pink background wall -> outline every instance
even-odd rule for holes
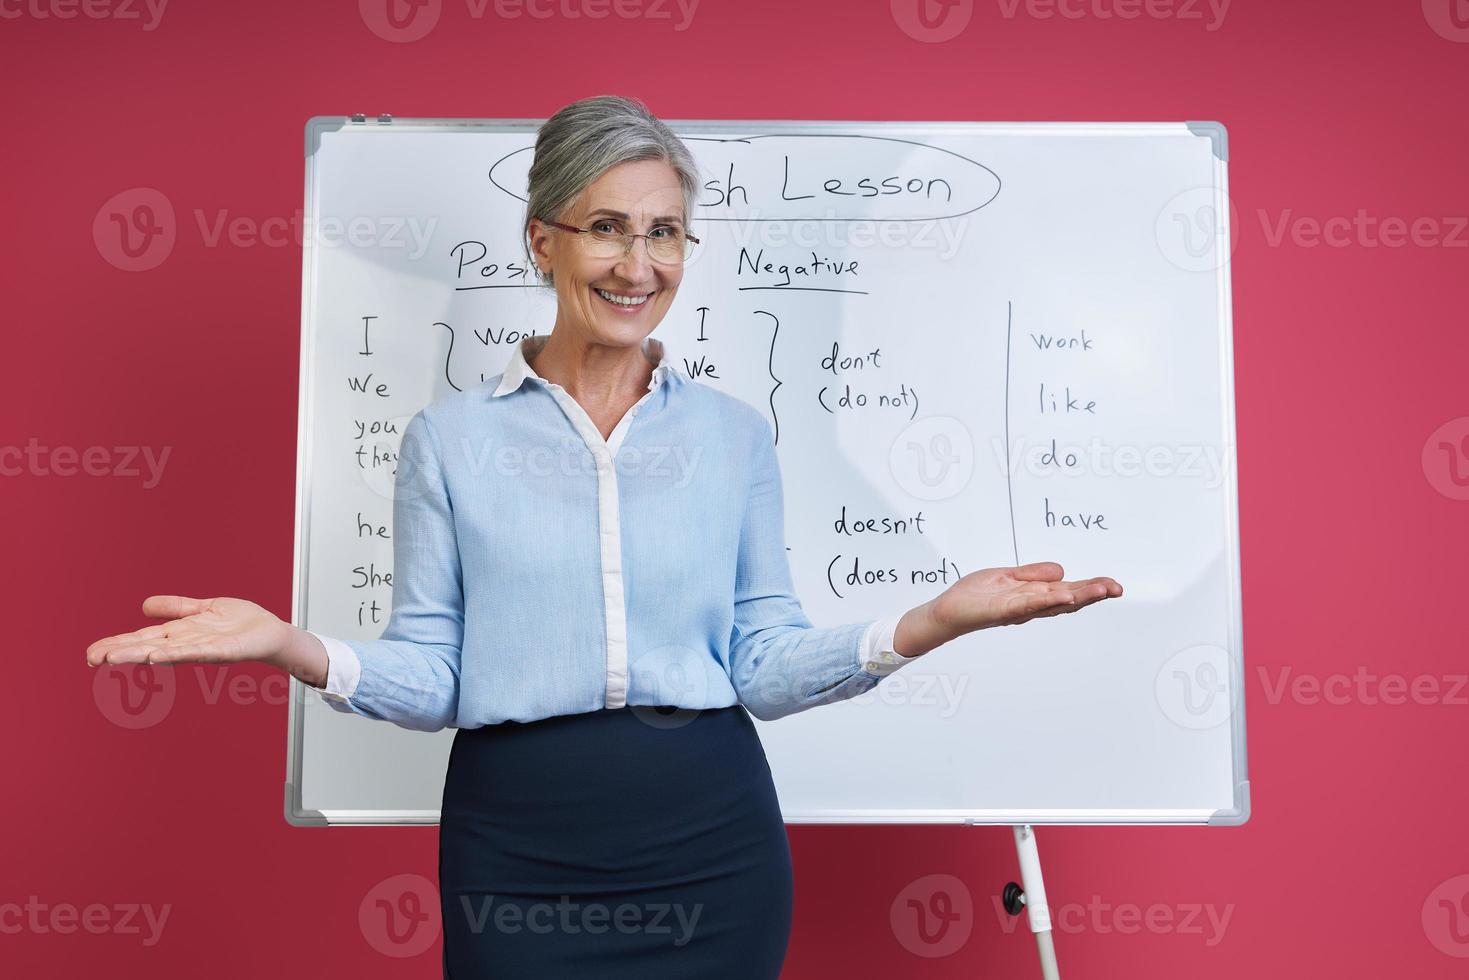
[[[1462,1],[1155,3],[1127,19],[1128,0],[988,0],[955,7],[947,41],[914,28],[913,0],[791,3],[703,0],[691,14],[645,0],[640,17],[509,17],[465,0],[442,0],[438,21],[419,41],[388,40],[383,1],[227,4],[172,0],[162,12],[102,2],[91,18],[57,0],[2,0],[0,75],[5,84],[4,356],[0,358],[0,447],[38,448],[3,458],[4,587],[11,682],[0,722],[8,773],[0,869],[0,961],[7,976],[438,977],[439,949],[433,920],[394,947],[375,898],[433,886],[434,828],[291,829],[281,817],[286,718],[284,677],[264,668],[176,668],[171,705],[150,727],[125,729],[82,654],[93,638],[146,625],[137,607],[150,592],[243,595],[290,615],[301,252],[294,241],[209,240],[218,219],[267,232],[302,206],[302,126],[311,114],[389,111],[399,116],[544,117],[573,99],[609,91],[640,96],[665,118],[1132,120],[1222,119],[1232,132],[1231,190],[1239,215],[1234,281],[1247,699],[1255,814],[1243,828],[1042,828],[1040,838],[1064,975],[1075,977],[1462,976],[1469,970],[1469,803],[1464,558],[1469,539],[1469,178],[1469,6]],[[992,896],[1017,871],[1006,829],[792,828],[798,899],[787,976],[1037,976],[1027,928],[997,914]],[[105,215],[143,187],[172,205],[174,248],[149,272],[122,271]],[[925,945],[904,900],[939,889],[968,911],[937,944]],[[144,450],[165,464],[156,482],[114,447]],[[98,475],[59,474],[92,446]],[[558,0],[552,10],[595,11],[595,0]]]

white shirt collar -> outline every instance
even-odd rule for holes
[[[500,383],[492,393],[492,397],[499,397],[518,389],[527,378],[532,378],[545,382],[529,364],[545,345],[550,334],[526,336],[515,346]],[[649,335],[639,346],[644,355],[655,367],[648,385],[650,391],[664,380],[680,384],[685,378],[675,364],[663,341]]]

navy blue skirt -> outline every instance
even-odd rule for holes
[[[457,730],[452,744],[442,806],[439,861],[446,979],[494,978],[703,978],[778,978],[792,925],[793,883],[789,846],[766,757],[746,708],[735,706],[700,711],[636,706]]]

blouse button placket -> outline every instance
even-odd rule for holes
[[[629,684],[625,591],[622,573],[618,484],[611,449],[582,407],[558,385],[547,385],[595,459],[597,472],[600,557],[604,602],[604,617],[607,640],[606,685],[605,708],[618,708],[626,706]],[[652,395],[655,385],[630,410],[613,435],[619,446],[626,427],[644,402]]]

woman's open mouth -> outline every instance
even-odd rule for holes
[[[623,315],[631,315],[636,313],[645,305],[652,294],[623,294],[615,293],[595,287],[592,287],[594,293],[602,299],[604,303]]]

